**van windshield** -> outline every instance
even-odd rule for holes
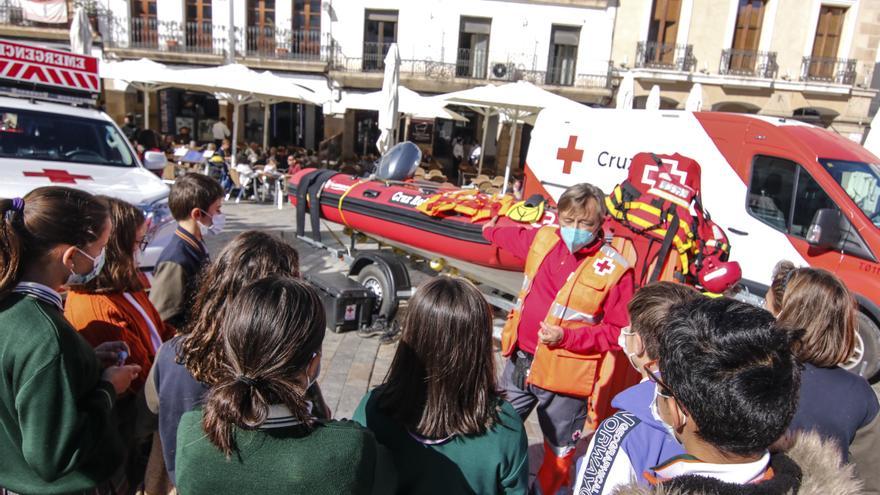
[[[876,226],[880,227],[880,165],[861,162],[821,159],[819,161],[850,197],[855,203]]]
[[[80,163],[124,167],[136,167],[136,161],[125,139],[112,123],[99,120],[0,107],[0,158],[12,158]]]

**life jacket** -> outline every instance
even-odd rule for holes
[[[544,320],[547,324],[558,325],[566,329],[584,331],[583,326],[599,323],[602,317],[602,306],[609,292],[630,267],[626,260],[610,246],[604,244],[596,253],[584,259],[558,292]],[[560,348],[551,348],[539,342],[527,382],[547,390],[571,396],[589,398],[594,391],[600,369],[604,369],[603,360],[606,354],[579,354]],[[524,279],[515,308],[510,312],[502,334],[502,354],[508,356],[514,352],[523,303],[544,259],[560,240],[555,226],[545,226],[539,230],[530,248],[524,271]]]
[[[657,280],[676,281],[699,287],[700,272],[710,268],[704,266],[704,261],[710,258],[714,262],[726,262],[730,251],[728,239],[722,229],[715,224],[703,208],[700,195],[701,183],[701,166],[694,160],[676,153],[672,155],[655,155],[651,153],[638,153],[633,157],[627,179],[616,187],[605,200],[610,217],[604,229],[614,238],[611,244],[633,265],[637,288]],[[739,281],[731,279],[730,286]]]

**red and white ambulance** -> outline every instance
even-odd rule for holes
[[[49,185],[62,185],[122,199],[142,208],[150,222],[149,237],[151,241],[142,259],[142,268],[151,268],[173,233],[174,223],[167,205],[169,187],[149,169],[162,169],[166,161],[163,154],[150,152],[145,154],[146,167],[138,158],[134,149],[110,117],[94,106],[100,87],[97,58],[0,39],[0,198],[21,197],[34,188]]]
[[[754,294],[763,297],[769,285],[773,266],[780,260],[827,269],[839,275],[856,296],[859,304],[857,351],[848,367],[869,379],[880,372],[880,182],[880,160],[859,145],[831,131],[787,119],[751,115],[703,112],[591,109],[575,106],[542,110],[533,129],[526,164],[525,196],[539,192],[555,200],[568,185],[588,181],[609,192],[626,177],[630,160],[637,152],[678,153],[697,160],[702,168],[702,195],[704,206],[729,237],[732,246],[731,259],[741,263],[744,285]]]

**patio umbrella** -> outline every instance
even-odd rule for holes
[[[83,55],[90,55],[92,44],[92,35],[89,20],[84,7],[80,5],[76,7],[70,27],[70,38],[71,52]]]
[[[687,98],[685,105],[685,111],[697,112],[702,110],[703,102],[703,96],[702,87],[700,83],[695,83],[692,87]]]
[[[399,78],[400,58],[397,43],[392,43],[385,58],[385,70],[382,90],[383,98],[382,105],[379,110],[379,118],[378,123],[381,133],[376,143],[376,145],[381,155],[387,152],[395,143],[397,135],[398,121]]]
[[[872,119],[869,130],[865,138],[863,145],[863,147],[872,153],[876,156],[880,156],[880,116],[880,111],[877,111]]]
[[[646,101],[645,108],[647,110],[659,110],[661,101],[660,94],[660,89],[658,85],[653,85],[650,91]]]
[[[617,90],[616,101],[616,109],[620,110],[623,109],[633,109],[634,85],[634,78],[631,71],[627,71],[624,75]]]
[[[412,118],[421,119],[432,119],[439,118],[467,122],[468,119],[455,112],[445,108],[445,101],[436,97],[426,97],[404,86],[398,85],[398,112]],[[353,109],[379,111],[382,107],[384,100],[384,94],[382,90],[369,93],[346,93],[339,103],[340,108]]]
[[[576,102],[542,89],[526,81],[519,81],[498,86],[488,85],[451,93],[441,96],[448,104],[455,104],[470,107],[484,116],[483,138],[481,146],[485,150],[485,143],[488,117],[497,113],[511,121],[510,136],[504,184],[502,188],[502,194],[506,192],[509,180],[512,162],[512,156],[517,125],[533,117],[544,108],[559,106],[580,105]],[[482,157],[486,154],[482,152],[478,169],[478,174],[482,172]]]
[[[174,86],[179,79],[175,73],[179,72],[164,65],[145,58],[118,62],[110,62],[100,61],[99,71],[101,78],[114,79],[123,81],[137,90],[142,91],[144,95],[145,121],[145,130],[150,128],[149,118],[150,96],[152,92],[169,87]]]

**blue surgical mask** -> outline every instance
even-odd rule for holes
[[[92,257],[79,248],[75,248],[82,254],[93,262],[93,267],[91,271],[85,274],[79,274],[71,270],[71,273],[67,281],[67,285],[82,285],[87,283],[97,277],[104,265],[105,261],[105,249],[102,249],[100,253],[97,257]]]
[[[571,253],[574,253],[592,242],[594,238],[594,232],[587,230],[579,229],[575,227],[563,227],[561,229],[561,238]]]

